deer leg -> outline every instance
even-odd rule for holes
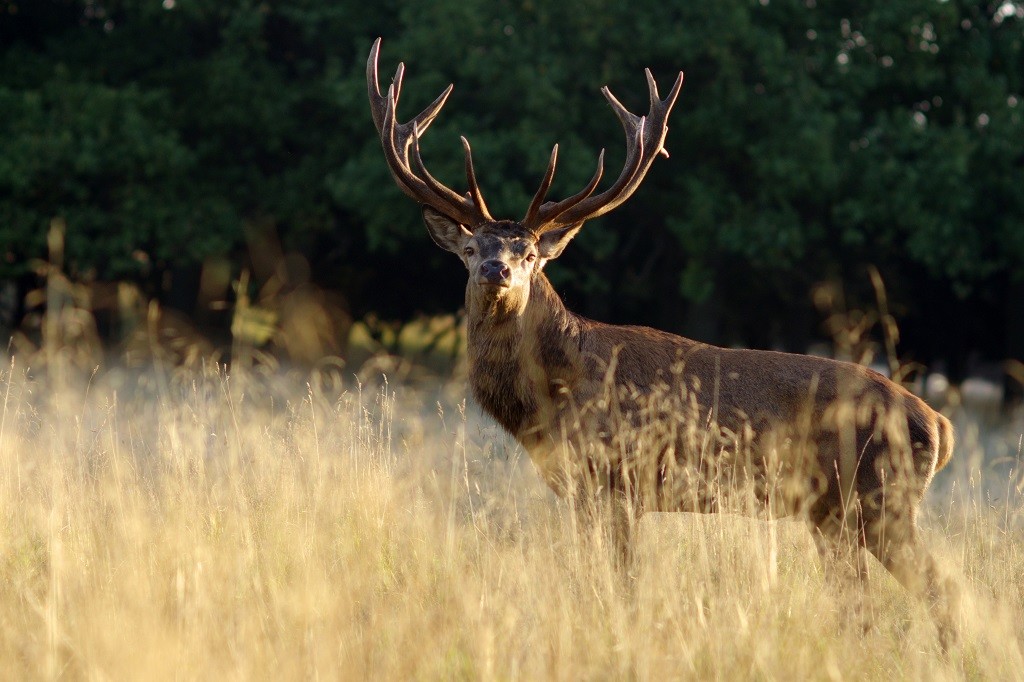
[[[811,519],[811,532],[822,563],[826,581],[841,593],[848,587],[851,591],[852,600],[850,622],[858,624],[862,632],[866,633],[872,628],[873,619],[866,589],[869,576],[867,552],[864,545],[864,536],[860,531],[859,514],[848,523],[838,513],[822,515]]]
[[[864,550],[866,539],[862,530],[863,526],[864,511],[858,499],[844,500],[840,490],[838,480],[833,480],[826,491],[809,509],[808,519],[813,538],[827,574],[837,574],[846,578],[854,576],[863,584],[869,577],[867,556]]]
[[[619,569],[627,576],[632,576],[635,555],[635,541],[637,533],[637,528],[643,512],[640,505],[624,493],[613,493],[609,515],[610,529],[612,543],[613,555]]]
[[[854,529],[842,528],[836,524],[816,525],[811,528],[816,547],[821,558],[827,575],[840,574],[850,577],[855,577],[860,584],[866,582],[869,577],[868,562],[862,536]]]
[[[959,589],[954,581],[942,577],[934,558],[920,540],[916,526],[914,510],[894,509],[892,505],[884,504],[885,516],[872,520],[864,526],[866,546],[901,585],[917,598],[925,600],[938,631],[939,644],[944,651],[948,651],[959,639],[958,617],[959,605]]]
[[[630,577],[633,567],[636,530],[642,514],[641,505],[635,500],[620,491],[606,489],[597,492],[580,489],[575,496],[574,512],[578,536],[588,550],[608,552],[608,556],[617,571],[624,576]]]

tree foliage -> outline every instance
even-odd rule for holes
[[[372,40],[383,35],[382,73],[404,60],[408,68],[399,118],[409,118],[452,81],[456,90],[422,144],[429,167],[447,184],[462,188],[460,134],[471,139],[485,195],[496,213],[515,218],[523,214],[556,141],[561,153],[552,196],[573,193],[590,178],[598,149],[608,147],[608,169],[623,161],[622,132],[598,92],[605,83],[635,112],[645,108],[644,66],[666,87],[680,68],[687,78],[666,142],[672,159],[658,161],[634,200],[586,228],[551,274],[577,307],[606,319],[646,322],[685,332],[710,314],[710,341],[786,344],[788,327],[807,327],[810,287],[826,279],[866,288],[865,265],[879,267],[898,307],[911,315],[933,296],[1006,315],[1005,287],[1024,277],[1024,29],[1024,6],[1015,2],[939,1],[710,0],[703,2],[579,0],[436,0],[418,3],[309,0],[220,2],[216,0],[0,0],[0,276],[15,276],[44,251],[46,225],[58,215],[68,224],[67,256],[75,271],[105,278],[147,277],[212,256],[242,256],[252,231],[274,229],[290,247],[306,254],[325,283],[345,288],[356,310],[451,309],[462,278],[455,263],[429,246],[417,212],[389,178],[367,110],[363,65]],[[403,282],[445,281],[415,298],[385,294],[398,267]]]

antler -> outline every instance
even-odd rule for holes
[[[602,193],[591,197],[603,173],[604,149],[600,153],[595,174],[585,188],[577,194],[558,202],[543,202],[554,175],[557,158],[558,146],[553,149],[546,173],[523,221],[524,226],[538,234],[569,225],[578,224],[611,211],[630,197],[640,185],[651,166],[655,157],[660,153],[667,157],[668,153],[663,146],[667,131],[667,119],[680,91],[684,77],[681,71],[665,101],[660,100],[656,83],[649,69],[645,69],[650,95],[650,110],[647,116],[639,117],[628,111],[612,94],[607,86],[601,89],[623,126],[627,145],[627,154],[623,170],[614,184]]]
[[[396,123],[396,109],[400,94],[405,64],[399,64],[393,82],[388,89],[386,98],[382,96],[379,89],[377,64],[381,40],[379,37],[372,46],[367,63],[367,84],[372,116],[380,135],[386,159],[394,179],[403,192],[421,204],[428,205],[471,229],[483,222],[493,220],[485,204],[475,177],[470,146],[466,138],[461,137],[464,149],[466,174],[470,192],[467,196],[460,195],[435,179],[426,169],[420,154],[419,138],[428,128],[443,106],[453,88],[450,84],[438,98],[411,121],[401,124]],[[410,164],[410,148],[415,169]]]

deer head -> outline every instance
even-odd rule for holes
[[[374,41],[367,63],[367,82],[373,120],[379,132],[387,163],[399,188],[423,206],[424,221],[434,242],[461,258],[469,273],[467,297],[489,302],[503,301],[508,310],[521,310],[529,296],[531,282],[549,260],[557,258],[587,220],[603,215],[624,202],[637,190],[658,154],[668,155],[663,146],[667,131],[667,119],[684,81],[681,71],[666,99],[661,101],[652,72],[646,70],[651,109],[645,117],[630,113],[605,86],[602,91],[623,126],[628,150],[623,169],[613,185],[599,194],[594,193],[603,174],[604,149],[600,153],[594,175],[581,192],[560,201],[545,201],[555,171],[559,146],[554,145],[544,177],[522,220],[495,220],[488,209],[475,176],[470,143],[462,136],[468,192],[462,195],[439,182],[427,171],[420,153],[419,140],[440,111],[453,88],[452,84],[425,109],[406,124],[395,121],[405,66],[400,63],[385,96],[380,91],[377,65],[381,39]]]

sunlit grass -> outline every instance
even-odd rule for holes
[[[1024,528],[1012,427],[991,425],[972,432],[966,415],[959,420],[964,437],[956,459],[930,496],[924,524],[928,543],[964,588],[962,647],[943,656],[927,612],[874,563],[866,595],[827,576],[804,525],[790,521],[769,523],[732,516],[650,515],[641,523],[635,581],[624,580],[601,547],[579,540],[571,511],[547,490],[517,446],[463,401],[461,384],[413,388],[385,384],[366,386],[332,375],[202,372],[116,371],[57,382],[13,362],[0,373],[0,655],[4,678],[177,679],[623,679],[1007,679],[1024,677]],[[1000,465],[985,455],[999,446],[1006,449]]]

